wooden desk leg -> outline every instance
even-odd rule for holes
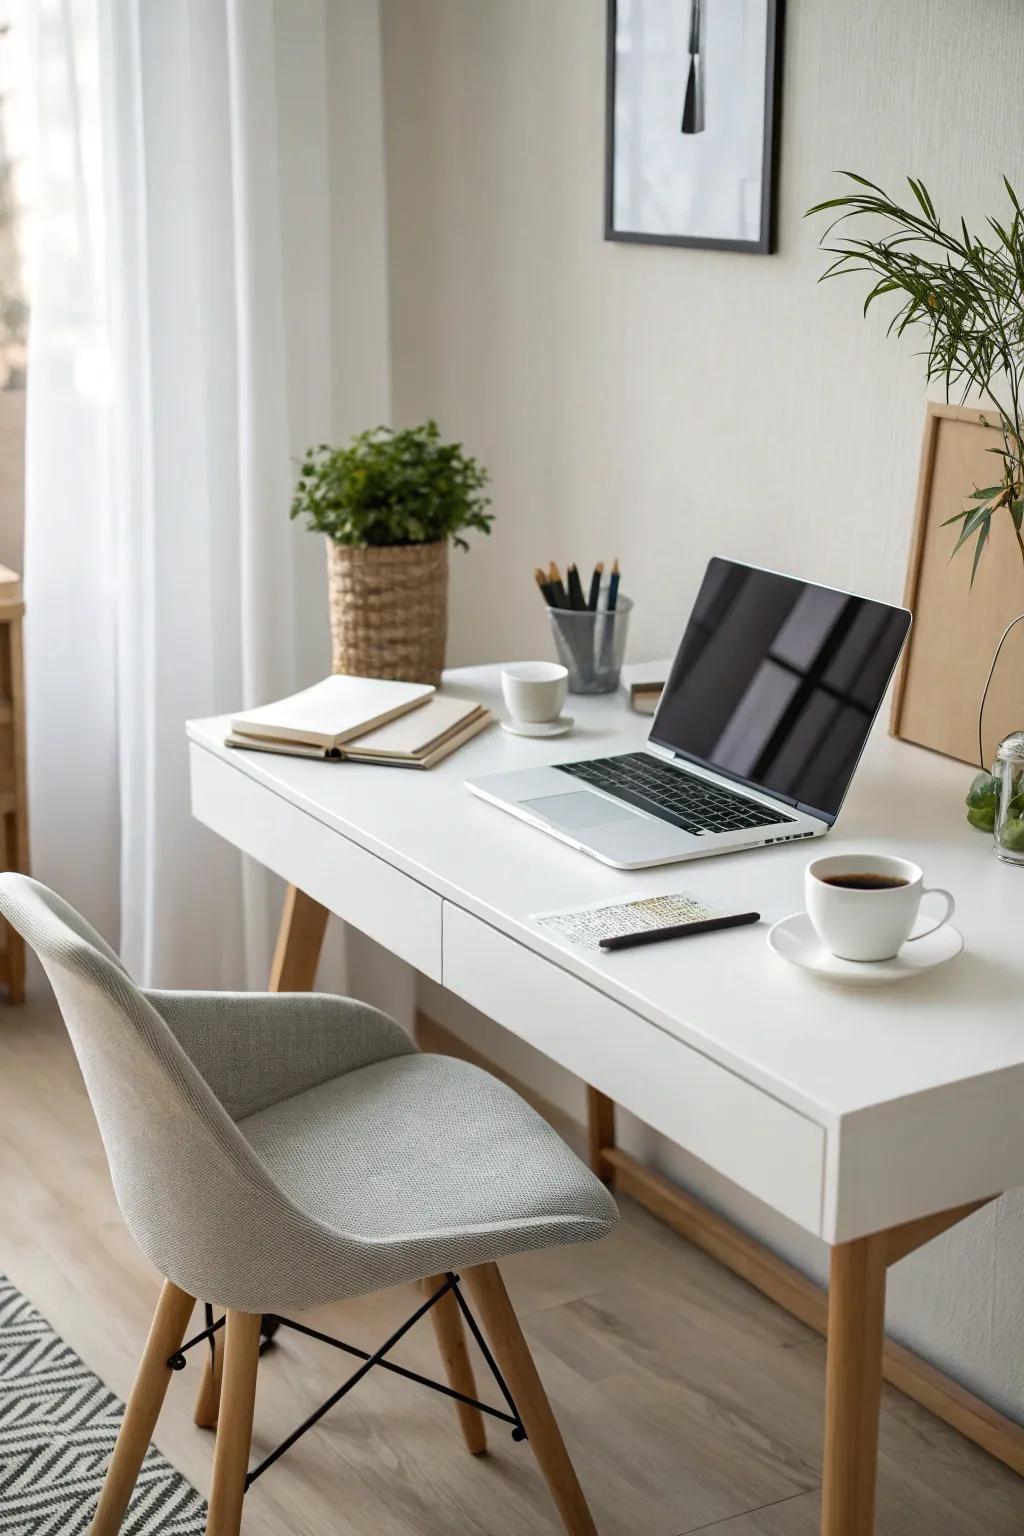
[[[613,1170],[605,1164],[603,1155],[604,1151],[615,1147],[615,1102],[587,1084],[586,1088],[587,1100],[588,1161],[591,1170],[608,1184],[613,1182]]]
[[[292,884],[287,888],[268,989],[273,992],[306,991],[313,989],[329,911]]]
[[[875,1500],[884,1335],[887,1252],[887,1236],[880,1234],[832,1247],[829,1299],[825,1437],[821,1536],[871,1536],[875,1528]]]

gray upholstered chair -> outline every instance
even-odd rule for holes
[[[428,1296],[413,1318],[430,1310],[454,1399],[469,1450],[485,1449],[482,1409],[514,1425],[514,1439],[528,1436],[568,1532],[588,1536],[594,1526],[496,1265],[507,1254],[605,1236],[617,1219],[612,1197],[541,1119],[510,1089],[462,1061],[419,1053],[394,1021],[360,1002],[310,994],[224,994],[140,991],[113,951],[62,898],[23,875],[0,873],[0,911],[38,952],[60,1003],[101,1131],[120,1207],[134,1239],[166,1280],[93,1523],[91,1536],[114,1536],[121,1526],[171,1375],[193,1343],[209,1341],[196,1422],[217,1426],[208,1536],[237,1536],[246,1486],[257,1368],[264,1318],[404,1282],[425,1282]],[[469,1323],[504,1392],[508,1413],[478,1403],[462,1322]],[[214,1323],[183,1345],[196,1297],[226,1310],[226,1325]],[[491,1341],[489,1351],[460,1290],[459,1268]],[[397,1335],[365,1362],[409,1373],[383,1359]]]

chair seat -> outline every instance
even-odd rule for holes
[[[281,1189],[304,1214],[345,1241],[345,1295],[497,1259],[515,1252],[604,1237],[617,1221],[617,1207],[606,1189],[561,1140],[554,1130],[509,1088],[472,1065],[451,1057],[413,1053],[368,1065],[303,1092],[239,1121],[239,1128]],[[358,1264],[365,1272],[353,1277],[352,1244],[365,1245]]]

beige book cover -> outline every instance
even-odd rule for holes
[[[438,694],[413,714],[400,718],[367,733],[343,750],[343,756],[354,761],[386,762],[396,764],[429,765],[484,728],[491,718],[490,713],[478,703]]]
[[[293,743],[325,753],[426,703],[435,692],[432,685],[338,675],[332,675],[311,687],[279,701],[239,714],[232,719],[230,745],[245,744],[236,738],[253,738],[256,743]]]

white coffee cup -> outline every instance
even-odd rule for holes
[[[924,932],[914,935],[914,941],[927,936],[952,918],[956,906],[952,894],[941,888],[924,888],[922,868],[910,861],[891,856],[868,854],[839,854],[816,859],[808,865],[805,876],[806,909],[812,924],[825,946],[837,957],[855,961],[876,961],[892,958],[910,938],[923,896],[938,895],[945,900],[945,910],[941,918]]]
[[[568,672],[566,666],[544,661],[516,663],[504,668],[501,674],[502,692],[513,723],[536,724],[552,722],[558,719],[567,696]]]

